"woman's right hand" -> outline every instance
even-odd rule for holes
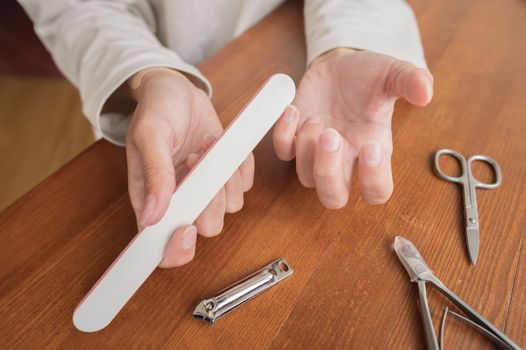
[[[137,102],[136,108],[127,133],[126,147],[128,170],[128,186],[131,202],[136,216],[139,229],[155,224],[160,220],[166,211],[177,182],[194,166],[205,151],[224,130],[208,97],[182,74],[167,68],[150,68],[138,73],[130,81],[133,95]],[[159,266],[164,267],[181,266],[194,258],[197,233],[209,237],[219,234],[223,227],[224,213],[234,213],[243,207],[244,193],[252,187],[254,172],[254,158],[251,153],[192,225],[180,227],[174,232],[167,246],[164,259]]]

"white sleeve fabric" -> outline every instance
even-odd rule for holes
[[[325,52],[338,47],[348,47],[376,52],[392,56],[412,63],[421,68],[427,68],[419,32],[415,16],[409,5],[403,0],[305,0],[304,11],[307,46],[307,64]]]
[[[96,0],[18,0],[34,22],[35,31],[51,54],[60,70],[79,90],[83,105],[83,111],[94,127],[108,140],[119,145],[124,144],[130,116],[115,114],[101,115],[104,104],[117,89],[131,76],[144,68],[160,66],[176,69],[192,76],[202,83],[204,90],[211,94],[211,85],[197,68],[185,62],[173,51],[163,47],[155,35],[155,16],[147,0],[108,1]]]

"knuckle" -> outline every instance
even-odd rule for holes
[[[241,197],[240,199],[236,199],[228,201],[227,206],[227,212],[229,213],[233,213],[237,212],[241,210],[244,204],[243,198]]]
[[[274,133],[273,142],[274,140],[274,147],[277,154],[280,158],[283,156],[288,156],[290,152],[291,144],[291,140],[286,136],[288,135],[284,135],[281,133]]]
[[[174,171],[171,167],[170,169],[161,167],[159,166],[151,165],[149,166],[145,166],[143,170],[143,175],[147,184],[152,185],[158,181],[169,177],[173,177],[175,174],[174,175]]]
[[[324,126],[323,122],[319,118],[315,118],[311,117],[311,118],[304,121],[300,128],[298,134],[297,132],[297,137],[303,139],[316,140],[319,135],[318,134],[323,130]]]
[[[290,161],[294,159],[294,152],[280,149],[276,149],[276,154],[279,159],[283,161]]]
[[[222,232],[223,224],[222,220],[218,220],[214,222],[208,222],[200,223],[197,228],[199,233],[200,234],[205,237],[213,237],[218,235]]]
[[[153,138],[151,137],[164,138],[170,131],[169,124],[165,119],[160,117],[157,111],[150,111],[145,109],[141,113],[141,115],[135,115],[127,132],[127,140],[128,140],[134,143],[138,146],[143,146]]]
[[[147,179],[152,179],[157,177],[163,173],[163,171],[157,166],[147,166],[143,168],[144,176]]]
[[[243,179],[243,191],[246,192],[250,190],[253,186],[254,180],[254,178],[252,174],[251,176]]]
[[[151,124],[147,118],[136,118],[133,122],[128,131],[127,136],[129,138],[134,141],[139,141],[143,140],[146,136],[148,132],[148,131],[151,127],[150,124]]]
[[[277,125],[273,134],[273,136],[275,144],[279,145],[280,146],[284,146],[288,145],[291,137],[284,132],[285,131],[280,130],[279,125]]]
[[[298,174],[298,178],[300,182],[304,187],[309,188],[313,188],[315,187],[315,183],[312,174],[308,174],[300,173]]]
[[[385,204],[390,198],[392,193],[392,190],[378,190],[374,191],[370,191],[364,196],[366,201],[370,204],[375,205]]]
[[[340,171],[338,168],[334,168],[325,167],[321,168],[315,168],[313,174],[314,177],[325,182],[330,182],[338,176]]]
[[[346,206],[348,199],[346,198],[326,198],[322,200],[322,204],[328,209],[340,209]]]
[[[140,173],[131,173],[133,174],[129,174],[129,185],[134,184],[142,183],[144,180],[144,178],[142,174]]]
[[[126,140],[127,144],[135,143],[135,141],[141,137],[140,132],[140,130],[134,125],[133,125],[129,127],[126,137]]]

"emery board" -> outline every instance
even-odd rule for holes
[[[291,78],[284,74],[277,74],[270,77],[244,109],[230,124],[219,139],[213,144],[201,159],[179,184],[171,198],[167,212],[157,224],[145,228],[142,232],[138,233],[78,305],[73,316],[73,322],[76,328],[85,332],[92,332],[100,330],[107,326],[163,259],[165,247],[173,232],[180,226],[193,223],[231,176],[252,151],[281,115],[287,105],[291,103],[295,94],[295,85]]]

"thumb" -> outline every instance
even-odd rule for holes
[[[419,68],[410,63],[405,61],[397,60],[392,64],[389,72],[388,83],[389,89],[388,93],[393,97],[397,98],[401,97],[405,99],[410,103],[417,106],[423,106],[427,104],[431,101],[433,93],[433,77],[427,69]]]
[[[140,216],[139,221],[142,226],[147,226],[155,224],[162,218],[168,207],[171,196],[174,192],[176,183],[175,174],[170,148],[167,142],[158,137],[158,135],[149,134],[148,140],[144,142],[140,142],[137,146],[141,161],[142,169],[142,175],[144,182],[144,205]]]

